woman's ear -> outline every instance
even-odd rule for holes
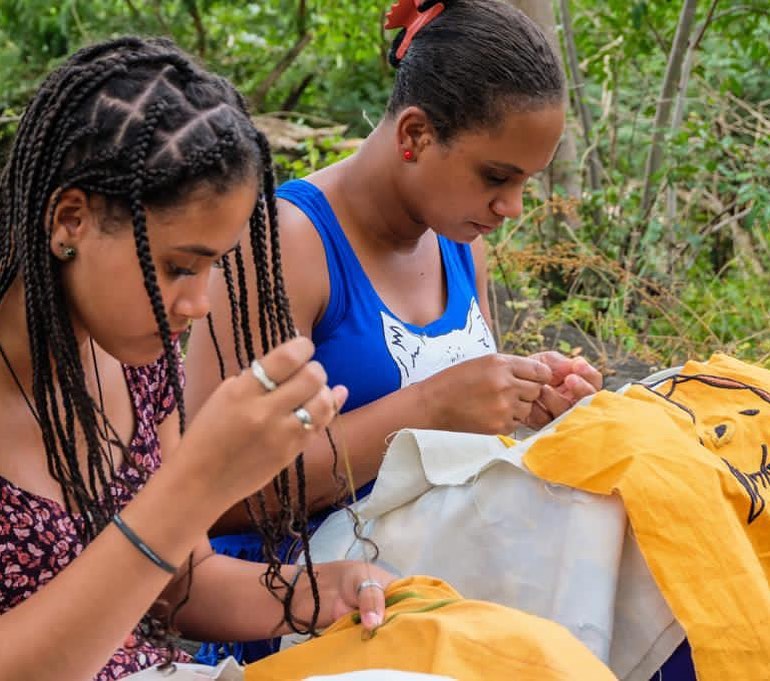
[[[78,247],[88,230],[95,226],[95,216],[87,195],[82,190],[75,188],[69,188],[54,194],[49,201],[47,212],[50,213],[50,207],[55,201],[55,207],[50,226],[50,249],[55,257],[64,261],[72,260],[77,255]]]
[[[417,161],[421,152],[436,141],[435,131],[425,111],[421,107],[411,106],[403,110],[398,116],[396,122],[396,132],[400,155],[407,161]]]

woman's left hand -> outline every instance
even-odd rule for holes
[[[393,575],[374,565],[353,561],[339,561],[314,565],[320,592],[321,609],[318,623],[319,627],[325,627],[352,611],[360,611],[363,628],[371,631],[383,622],[385,610],[385,588],[395,579]],[[309,620],[313,605],[308,579],[306,575],[302,575],[299,582],[301,586],[296,596],[296,605],[294,609],[303,620]]]
[[[548,351],[534,354],[530,357],[545,364],[551,369],[552,379],[549,385],[543,386],[540,395],[533,405],[531,414],[525,425],[536,429],[545,425],[566,411],[584,397],[595,393],[602,388],[602,375],[582,357],[569,358],[555,351]]]

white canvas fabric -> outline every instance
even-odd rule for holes
[[[445,579],[466,597],[493,601],[559,622],[585,644],[623,681],[647,681],[683,640],[684,634],[662,597],[645,564],[629,528],[620,498],[594,495],[539,480],[522,467],[522,454],[543,432],[508,448],[498,437],[435,431],[403,430],[392,439],[371,495],[352,507],[362,520],[363,535],[373,540],[380,550],[379,560],[404,575],[425,574]],[[363,558],[366,544],[355,540],[351,515],[343,509],[330,516],[310,541],[314,561]]]

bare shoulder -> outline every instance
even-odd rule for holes
[[[313,225],[303,212],[288,202],[278,200],[282,271],[295,326],[300,334],[310,337],[315,322],[325,310],[329,294],[329,282],[323,245]],[[208,319],[199,320],[193,324],[185,362],[187,379],[185,399],[189,415],[194,415],[220,383],[223,376],[235,375],[241,371],[235,347],[235,334],[228,288],[225,278],[219,270],[211,274],[209,286],[211,313]],[[248,312],[254,336],[260,332],[254,323],[259,317],[259,299],[256,287],[257,275],[252,257],[244,257],[244,263],[247,285]],[[240,243],[244,253],[251,253],[250,235],[245,232]],[[255,350],[262,346],[256,343]]]
[[[301,334],[310,336],[314,325],[322,316],[328,303],[330,288],[328,270],[324,246],[316,228],[305,213],[289,201],[278,199],[277,204],[281,243],[281,256],[285,282],[295,323]]]

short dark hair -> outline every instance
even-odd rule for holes
[[[562,102],[564,95],[565,81],[559,57],[540,28],[521,11],[501,0],[444,0],[445,11],[417,33],[400,63],[395,58],[395,50],[403,36],[403,31],[397,36],[391,51],[391,63],[397,66],[396,80],[388,105],[388,114],[394,116],[408,106],[419,106],[429,117],[441,142],[447,142],[459,132],[498,125],[506,112],[536,110]]]

